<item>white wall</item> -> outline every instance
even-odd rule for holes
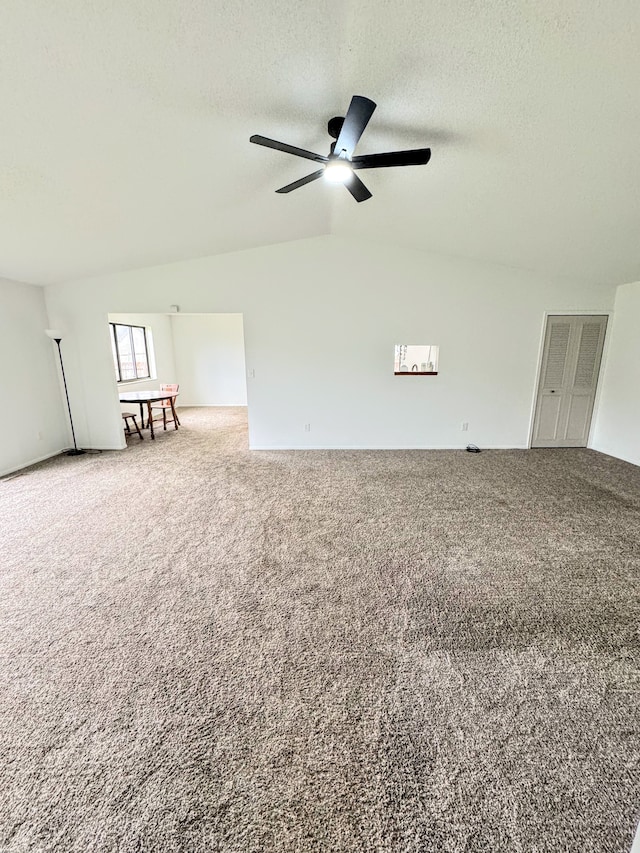
[[[600,394],[600,402],[594,428],[593,448],[640,466],[640,282],[625,285],[618,288],[615,303],[615,313],[609,335],[609,346]]]
[[[65,400],[60,391],[57,346],[45,334],[44,329],[51,327],[45,309],[43,288],[0,279],[0,361],[3,365],[2,386],[3,411],[0,420],[0,476],[55,454],[72,445]],[[61,347],[65,358],[65,339]]]
[[[179,404],[183,406],[212,405],[246,405],[247,400],[243,326],[242,314],[207,314],[193,315],[177,314],[170,316],[177,374],[180,384]]]
[[[527,447],[545,311],[611,310],[616,289],[564,279],[553,279],[521,270],[329,236],[50,286],[45,291],[52,324],[68,324],[73,331],[73,384],[82,390],[86,406],[79,427],[85,446],[122,447],[122,438],[106,323],[108,312],[162,312],[179,303],[184,313],[243,313],[247,362],[250,446],[255,447],[463,447],[470,441],[482,447]],[[429,342],[441,347],[438,377],[393,377],[394,343]],[[469,422],[469,432],[461,433],[460,422]]]

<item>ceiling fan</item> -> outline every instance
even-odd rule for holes
[[[323,156],[304,149],[258,135],[251,135],[250,142],[324,164],[320,169],[296,181],[278,189],[276,193],[288,193],[323,176],[328,180],[337,183],[343,183],[357,202],[365,201],[373,195],[354,172],[361,169],[427,164],[432,153],[429,148],[416,149],[359,156],[353,156],[355,148],[376,107],[375,103],[366,97],[354,95],[345,116],[333,117],[328,123],[328,133],[335,140],[331,145],[329,155]]]

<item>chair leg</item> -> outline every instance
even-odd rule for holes
[[[144,438],[141,432],[136,420],[136,415],[132,416],[134,426],[141,441]]]
[[[124,417],[125,425],[125,430],[127,435],[130,435],[131,433],[129,425],[129,419],[127,416],[125,419]]]
[[[165,432],[167,427],[166,414],[166,407],[163,407],[162,411],[163,415],[163,426]]]

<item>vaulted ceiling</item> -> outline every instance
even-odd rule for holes
[[[205,0],[3,0],[0,16],[0,276],[39,284],[331,233],[356,236],[609,284],[640,279],[640,5],[634,0],[431,0],[315,0]],[[430,165],[363,172],[374,198],[357,205],[343,187],[316,182],[284,196],[273,190],[314,170],[310,163],[248,143],[255,132],[323,153],[328,152],[327,119],[344,113],[352,94],[367,95],[379,104],[356,153],[431,146]]]

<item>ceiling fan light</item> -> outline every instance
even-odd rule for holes
[[[325,167],[324,175],[327,180],[332,183],[344,183],[350,179],[352,175],[352,169],[351,165],[341,160],[335,160],[328,163]]]

